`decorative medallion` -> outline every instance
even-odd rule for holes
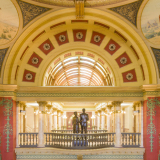
[[[50,44],[46,43],[43,45],[44,50],[49,50],[51,48]]]
[[[60,35],[59,38],[59,39],[61,42],[65,42],[66,38],[64,35]]]
[[[94,37],[94,41],[97,43],[100,42],[101,39],[99,35],[95,35]]]
[[[129,73],[126,75],[127,80],[132,80],[133,78],[133,74]]]
[[[77,40],[78,39],[82,39],[83,38],[83,34],[81,32],[77,32],[76,35]]]
[[[120,63],[122,64],[126,64],[127,62],[127,58],[123,57],[120,59]]]
[[[109,50],[112,51],[114,51],[116,48],[115,44],[110,44],[109,46]]]
[[[26,77],[27,80],[32,80],[33,76],[31,73],[27,73],[25,77]]]
[[[38,64],[39,60],[37,57],[33,57],[32,60],[33,65],[34,64]]]

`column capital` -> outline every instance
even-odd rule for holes
[[[107,108],[111,110],[111,108],[114,106],[111,104],[106,106],[108,107]]]
[[[122,102],[123,104],[123,101],[113,101],[112,104],[114,107],[120,106]]]
[[[47,102],[45,101],[38,101],[36,102],[40,105],[38,106],[44,106],[44,108],[47,104]]]
[[[16,106],[19,107],[20,107],[20,102],[18,101],[16,101]]]
[[[51,110],[53,106],[49,104],[48,104],[45,106],[49,109],[47,110]]]

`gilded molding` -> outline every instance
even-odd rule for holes
[[[119,14],[128,20],[137,27],[137,15],[141,4],[143,0],[140,0],[135,2],[122,6],[109,9]]]
[[[4,48],[6,49],[1,49],[0,52],[0,74],[1,72],[3,61],[8,50],[8,48]]]
[[[20,0],[17,0],[18,3],[21,9],[23,18],[23,27],[24,27],[32,20],[38,16],[44,13],[49,10],[51,9],[47,8],[46,8],[38,6],[24,2]]]
[[[128,0],[104,0],[102,1],[92,0],[90,1],[86,1],[85,3],[85,7],[96,7],[100,6],[111,5],[127,1]],[[53,1],[49,0],[32,0],[34,1],[46,4],[58,6],[69,7],[75,7],[74,1],[64,0],[66,1],[62,0],[51,0]]]

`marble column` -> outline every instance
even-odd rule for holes
[[[19,121],[19,116],[20,110],[19,101],[16,101],[16,148],[19,147],[19,134],[20,130]]]
[[[121,103],[123,102],[119,101],[116,101],[112,102],[112,103],[115,109],[115,123],[116,127],[115,125],[116,132],[115,145],[115,147],[122,147],[121,142]]]
[[[53,113],[54,125],[53,124],[54,130],[57,130],[57,109],[55,108],[53,108]]]
[[[108,112],[107,117],[107,132],[111,132],[112,128],[111,127],[111,109],[113,106],[112,105],[108,105],[107,108],[107,114]]]
[[[61,130],[61,110],[58,110],[57,115],[58,113],[58,129]]]
[[[66,119],[67,119],[66,115],[66,111],[64,111],[63,116],[63,129],[66,129]]]
[[[104,130],[105,128],[105,108],[102,108],[101,111],[101,130]]]
[[[141,111],[141,115],[140,113],[141,117],[141,143],[140,147],[144,148],[142,147],[144,147],[143,142],[143,101],[140,102]]]
[[[39,105],[39,122],[38,137],[38,147],[45,147],[44,142],[44,121],[45,107],[47,103],[48,102],[43,101],[39,101],[37,102]]]
[[[26,106],[24,102],[19,102],[20,108],[20,131],[21,133],[25,133],[25,122],[26,124],[25,117],[25,113],[22,111],[25,111],[25,108]]]
[[[51,132],[52,128],[52,105],[47,104],[49,105],[46,106],[48,110],[47,113],[47,132]]]
[[[136,112],[135,114],[136,109],[136,105],[134,103],[133,108],[133,132],[136,133]]]
[[[38,108],[34,108],[34,132],[37,132],[37,128],[38,128],[37,124],[37,120]]]
[[[98,111],[97,120],[97,128],[99,131],[100,127],[100,111]]]

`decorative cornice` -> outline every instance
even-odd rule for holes
[[[75,155],[17,155],[17,157],[15,158],[20,159],[77,159],[77,156]]]
[[[47,8],[46,8],[38,6],[28,3],[24,2],[20,0],[17,0],[18,3],[21,9],[23,18],[23,27],[24,27],[32,20],[45,12],[51,9]]]
[[[132,3],[122,6],[109,9],[119,14],[128,20],[134,25],[137,26],[137,17],[138,11],[143,0],[138,0],[140,1],[137,1],[133,3]]]
[[[84,154],[83,159],[143,159],[143,155],[85,155]]]
[[[21,93],[17,93],[17,97],[143,97],[143,92],[131,93],[123,93],[125,92],[119,93],[25,93],[19,92]]]
[[[10,91],[0,91],[0,97],[5,97],[3,96],[7,97],[5,96],[11,97],[16,96],[16,92]]]
[[[17,159],[77,159],[77,155],[17,155]],[[83,155],[83,159],[143,159],[143,155]]]

